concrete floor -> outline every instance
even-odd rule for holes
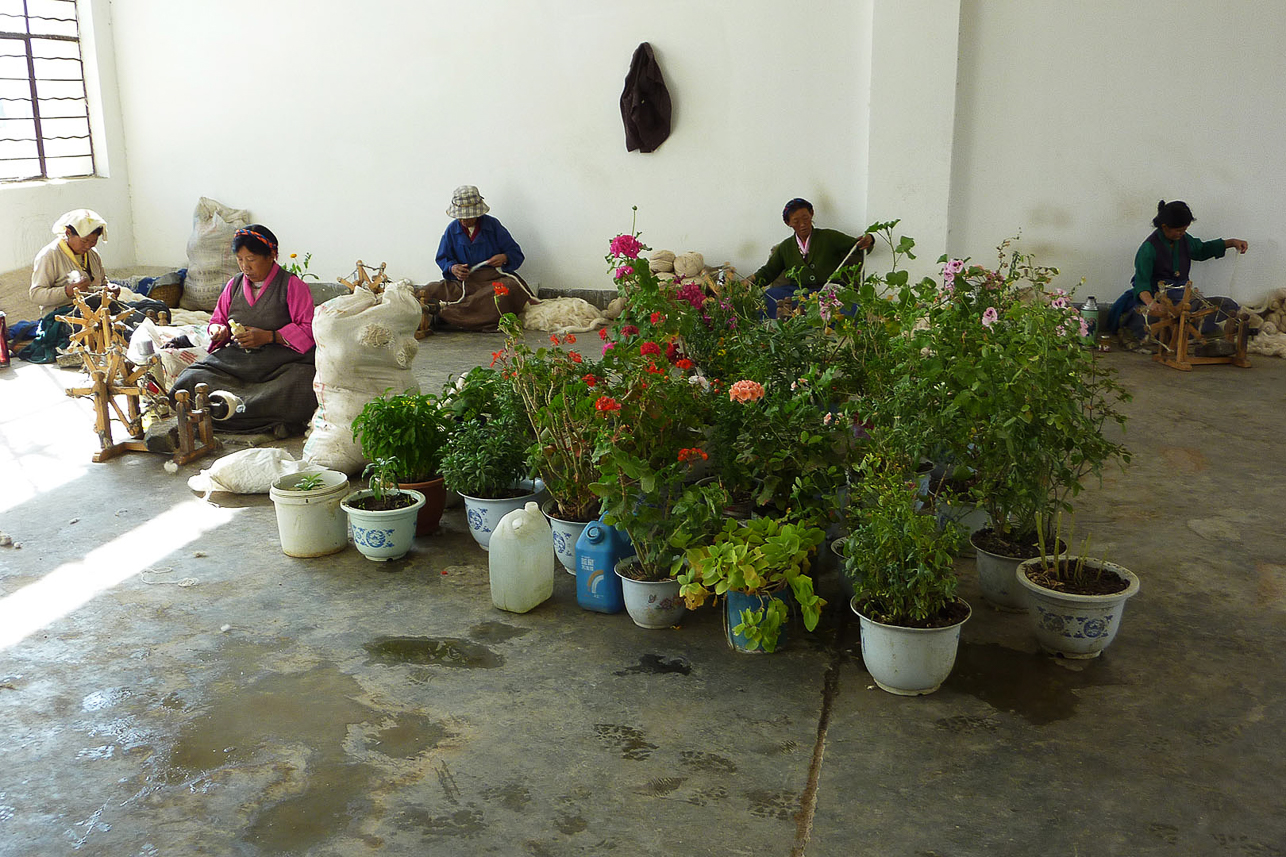
[[[1260,357],[1249,371],[1218,365],[1184,375],[1129,353],[1105,355],[1135,394],[1128,437],[1136,462],[1081,497],[1078,527],[1143,580],[1114,645],[1098,662],[1067,663],[1039,654],[1022,616],[992,611],[979,601],[972,560],[961,560],[962,594],[974,604],[953,675],[936,695],[908,700],[875,689],[860,660],[856,627],[831,574],[818,587],[835,599],[818,634],[797,632],[780,654],[749,658],[728,651],[715,612],[690,613],[681,630],[641,631],[626,617],[579,610],[570,577],[559,573],[554,599],[525,616],[495,611],[488,596],[486,555],[473,544],[458,508],[402,562],[370,563],[353,550],[319,560],[293,560],[278,552],[273,506],[266,496],[198,497],[154,455],[134,454],[96,466],[88,405],[62,395],[75,373],[22,363],[0,374],[0,528],[21,545],[0,552],[0,854],[619,855],[1286,855],[1286,679],[1281,652],[1286,640],[1285,458],[1280,449],[1286,362]],[[415,369],[431,390],[449,373],[488,360],[498,336],[454,333],[425,340]]]

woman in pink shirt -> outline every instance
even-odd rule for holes
[[[206,382],[212,391],[226,391],[241,399],[245,407],[219,420],[220,431],[249,432],[273,431],[279,438],[301,433],[318,405],[313,390],[315,340],[312,333],[314,302],[308,286],[296,276],[287,273],[277,264],[278,242],[273,232],[258,223],[236,230],[232,244],[241,273],[231,279],[217,302],[208,329],[212,338],[209,356],[184,371],[176,380],[171,393]]]

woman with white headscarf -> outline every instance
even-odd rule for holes
[[[42,316],[57,308],[72,305],[76,292],[93,293],[107,283],[101,259],[94,248],[100,239],[106,239],[106,222],[94,210],[78,209],[63,214],[54,225],[52,231],[58,237],[39,251],[35,258],[29,295],[32,301],[38,304]]]

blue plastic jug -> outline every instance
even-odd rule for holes
[[[575,547],[577,603],[584,609],[604,613],[617,613],[625,608],[621,582],[614,572],[615,565],[620,560],[636,554],[627,532],[608,525],[600,519],[586,526]]]

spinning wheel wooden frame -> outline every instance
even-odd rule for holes
[[[1195,365],[1212,364],[1229,364],[1248,369],[1251,365],[1247,357],[1247,342],[1248,330],[1245,319],[1238,317],[1228,318],[1226,339],[1235,343],[1235,353],[1227,356],[1196,356],[1191,353],[1193,347],[1205,343],[1207,338],[1200,330],[1201,321],[1219,310],[1215,305],[1193,310],[1193,284],[1189,281],[1179,302],[1173,302],[1164,289],[1157,288],[1157,298],[1152,304],[1161,308],[1158,320],[1149,321],[1157,316],[1156,312],[1148,314],[1148,330],[1157,345],[1152,360],[1182,371],[1191,371]]]

